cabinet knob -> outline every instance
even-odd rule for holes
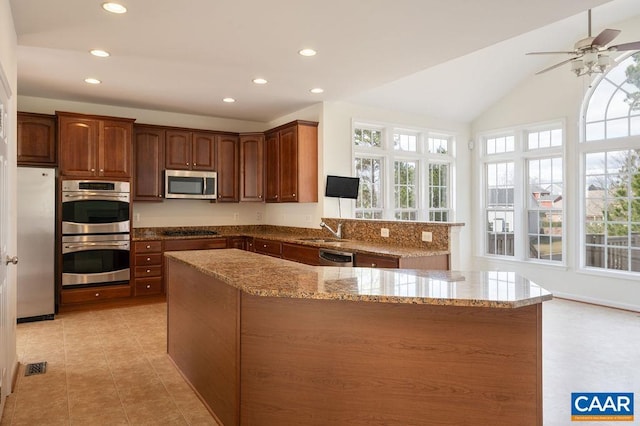
[[[162,198],[162,194],[158,194],[158,197],[161,198]]]
[[[266,248],[267,247],[266,243],[264,246],[263,244],[263,248]]]
[[[99,297],[100,295],[100,293],[96,293],[95,296],[95,297]]]
[[[278,195],[275,195],[276,200],[278,197]]]
[[[150,261],[152,259],[149,257],[148,256],[147,261]]]
[[[193,166],[197,166],[197,162],[196,164],[194,161]]]
[[[258,198],[262,198],[262,195],[259,195]]]
[[[147,289],[150,289],[151,287],[150,283],[149,285],[148,283],[146,286]]]
[[[90,171],[92,172],[95,172],[95,169],[93,168],[92,167]]]
[[[378,265],[376,263],[372,263],[371,266],[372,267],[374,268]]]
[[[148,273],[152,272],[148,269],[145,271]]]
[[[103,171],[104,173],[104,169],[100,169],[101,174]]]
[[[291,195],[294,197],[296,197],[296,194],[294,193]]]
[[[186,165],[189,166],[189,163],[187,161]]]
[[[152,247],[149,245],[147,245],[146,248],[149,249]]]

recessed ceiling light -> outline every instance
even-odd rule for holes
[[[317,53],[314,49],[306,48],[304,49],[303,49],[298,52],[300,55],[309,57],[311,56],[315,56]]]
[[[109,12],[118,14],[122,14],[127,12],[127,8],[124,6],[118,3],[108,2],[102,4],[103,9]]]
[[[110,53],[106,51],[98,49],[94,49],[90,51],[91,54],[98,57],[109,57],[110,55]]]
[[[223,97],[223,102],[230,103],[234,103],[236,100],[233,98],[229,97],[225,97],[224,99]]]
[[[101,82],[101,80],[94,78],[86,78],[83,80],[87,83],[92,84],[100,84]]]
[[[267,83],[267,80],[263,78],[256,78],[252,80],[254,84],[263,85]]]
[[[324,92],[324,89],[320,88],[314,88],[310,90],[310,92],[315,94],[319,94]]]

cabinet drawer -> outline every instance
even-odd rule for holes
[[[156,252],[162,252],[162,241],[140,241],[134,243],[134,250],[136,254]]]
[[[354,266],[359,267],[384,268],[398,268],[399,263],[397,258],[383,256],[369,255],[356,253],[354,261]]]
[[[162,268],[159,264],[155,266],[137,266],[135,269],[135,278],[156,277],[161,276],[162,272]]]
[[[167,251],[196,250],[213,249],[222,249],[227,248],[227,238],[209,238],[207,239],[185,239],[167,240],[165,241],[164,250]]]
[[[131,287],[127,285],[125,286],[118,286],[100,287],[79,289],[65,290],[61,291],[61,300],[63,304],[84,303],[89,302],[100,301],[118,298],[123,298],[130,297],[131,293]]]
[[[135,280],[135,296],[152,295],[162,294],[162,277],[157,277],[155,278],[144,278]]]
[[[255,239],[254,247],[256,252],[261,253],[267,254],[275,256],[280,257],[282,252],[282,243],[278,241],[267,240],[261,239]]]
[[[135,267],[142,266],[153,265],[158,266],[162,264],[162,255],[158,253],[154,254],[140,254],[135,256]]]
[[[311,247],[297,244],[282,243],[282,259],[292,260],[297,262],[315,266],[320,266],[319,257],[319,249],[315,247]]]

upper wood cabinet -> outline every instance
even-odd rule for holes
[[[52,115],[18,112],[17,115],[17,165],[45,166],[56,166],[56,117]]]
[[[241,134],[239,139],[240,147],[240,201],[264,201],[264,144],[265,138],[263,133],[252,133],[250,134]]]
[[[64,176],[84,177],[101,177],[130,178],[132,163],[132,129],[134,120],[117,118],[57,112],[58,122],[58,137],[60,174]]]
[[[217,176],[217,202],[239,202],[239,139],[237,135],[216,135],[217,155],[217,162],[216,166]]]
[[[298,120],[271,130],[266,133],[265,163],[266,171],[266,202],[318,202],[317,131],[318,123]]]
[[[214,171],[216,166],[215,159],[215,133],[203,131],[175,130],[166,130],[165,169],[188,170],[195,170]]]
[[[133,160],[134,164],[133,197],[133,201],[162,201],[164,192],[163,181],[165,138],[166,133],[165,129],[157,126],[138,125],[134,125],[133,154]]]

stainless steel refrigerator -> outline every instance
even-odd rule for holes
[[[17,317],[19,322],[49,319],[53,319],[55,308],[54,298],[55,288],[55,169],[49,168],[17,167],[17,252],[19,261],[17,265]]]

